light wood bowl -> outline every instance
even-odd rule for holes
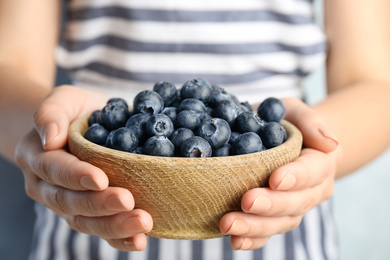
[[[69,130],[69,146],[70,152],[82,160],[101,168],[107,175],[111,186],[124,187],[130,190],[135,200],[135,207],[142,209],[150,213],[154,222],[153,230],[146,235],[159,238],[196,240],[214,238],[223,236],[219,230],[219,222],[223,215],[232,211],[239,211],[243,194],[252,188],[267,186],[270,174],[277,168],[294,160],[299,155],[302,144],[302,136],[299,130],[292,124],[284,120],[280,123],[287,129],[288,138],[285,143],[272,149],[251,154],[225,157],[197,158],[162,157],[142,155],[123,152],[103,147],[86,140],[83,136],[88,126],[87,117],[81,117],[72,123]]]

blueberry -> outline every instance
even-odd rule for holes
[[[230,139],[231,134],[231,130],[229,125],[224,119],[218,118],[214,118],[205,122],[199,127],[198,132],[198,136],[202,137],[203,138],[207,141],[208,141],[212,148],[216,150],[221,148],[227,144]]]
[[[112,98],[107,101],[107,104],[115,104],[113,103],[120,105],[125,106],[123,107],[128,108],[128,103],[122,98],[114,97],[116,98]]]
[[[231,96],[222,88],[218,86],[214,85],[212,87],[212,91],[210,95],[209,104],[212,107],[216,107],[218,103],[224,100],[232,100]]]
[[[215,117],[221,118],[227,121],[231,127],[234,125],[235,120],[238,115],[239,110],[237,104],[231,100],[222,100],[222,101],[218,103],[215,109],[214,113]]]
[[[165,108],[166,107],[171,106],[171,105],[176,98],[177,96],[177,90],[174,84],[164,81],[160,81],[155,84],[153,88],[153,91],[157,92],[163,99]]]
[[[149,136],[153,136],[157,135],[169,137],[173,132],[174,128],[173,124],[171,120],[167,115],[163,114],[158,114],[154,115],[151,115],[146,124],[146,131],[148,135]]]
[[[138,145],[138,139],[134,131],[126,127],[122,127],[112,131],[107,138],[106,142],[106,146],[110,148],[122,151],[131,152],[135,151],[134,150]]]
[[[146,137],[146,124],[148,120],[150,117],[150,115],[142,113],[140,113],[134,115],[128,119],[125,126],[130,129],[134,131],[140,143],[143,143]]]
[[[175,150],[174,146],[170,140],[167,137],[163,136],[153,136],[146,141],[143,149],[143,153],[148,155],[157,156],[172,157],[174,154]]]
[[[121,105],[119,105],[115,103],[109,103],[101,110],[99,114],[97,119],[98,123],[105,127],[107,130],[111,131],[118,128],[125,126],[126,122],[128,119],[129,114],[128,113],[128,109]]]
[[[100,110],[95,110],[90,116],[88,119],[88,126],[90,126],[95,123],[97,123],[97,120],[99,119],[97,119],[100,112]]]
[[[94,123],[88,128],[84,135],[85,138],[90,141],[96,144],[103,145],[105,144],[108,134],[109,136],[109,131],[99,124],[98,123]]]
[[[195,136],[188,139],[183,142],[180,148],[180,152],[181,156],[185,157],[196,158],[200,158],[211,157],[212,153],[212,149],[209,143],[204,139],[198,136]]]
[[[253,132],[248,132],[246,133],[240,134],[240,135],[232,144],[232,152],[237,155],[253,153],[258,152],[262,150],[262,141],[258,134],[257,134]]]
[[[195,112],[190,110],[184,110],[179,113],[178,113],[175,124],[176,124],[177,127],[182,127],[190,129],[194,131],[195,130],[200,126],[201,122],[200,116]]]
[[[174,145],[176,150],[179,151],[180,149],[181,144],[186,140],[194,136],[195,135],[193,131],[187,128],[179,128],[175,130],[169,138]]]
[[[190,110],[195,112],[199,114],[200,118],[204,116],[206,112],[206,108],[205,104],[201,101],[196,99],[190,98],[188,99],[184,99],[180,104],[178,108],[178,112],[180,112],[186,110]]]
[[[265,124],[265,122],[261,119],[259,115],[249,111],[247,111],[238,115],[236,119],[236,128],[238,132],[242,133],[249,132],[253,132],[257,133],[262,129],[264,128]]]
[[[195,79],[193,79],[186,82],[184,84],[181,89],[181,97],[182,99],[193,98],[198,99],[203,102],[206,103],[208,102],[212,89],[210,83],[203,79],[199,78]]]
[[[175,107],[165,107],[162,111],[161,113],[166,115],[170,118],[172,122],[175,122],[176,121],[177,113],[177,108]]]
[[[164,106],[164,102],[162,98],[157,92],[148,90],[147,90],[139,92],[134,99],[133,103],[134,109],[134,113],[145,113],[150,115],[155,114],[157,114],[161,112]]]
[[[285,107],[284,103],[280,100],[276,98],[272,97],[266,99],[262,102],[258,108],[258,111],[257,111],[261,118],[268,122],[278,122],[284,118],[285,114]]]
[[[215,157],[220,157],[227,156],[231,155],[231,146],[229,143],[227,144],[221,148],[216,150],[213,150],[212,152],[212,156]]]
[[[271,122],[266,124],[264,128],[260,133],[261,138],[265,147],[269,149],[277,146],[282,144],[287,138],[287,133],[284,127],[278,123],[276,122]]]

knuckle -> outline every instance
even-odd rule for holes
[[[51,192],[49,196],[48,197],[49,205],[50,205],[58,211],[64,214],[70,214],[69,209],[66,202],[66,193],[63,189],[58,187],[58,188]]]
[[[76,185],[75,184],[72,177],[75,175],[71,174],[74,172],[75,163],[75,159],[72,157],[68,157],[64,162],[64,163],[63,167],[59,167],[57,170],[56,177],[57,175],[57,180],[60,181],[62,186],[67,187],[73,187]]]
[[[98,230],[100,230],[101,234],[102,237],[105,238],[115,239],[118,238],[116,233],[113,229],[111,224],[106,222],[107,221],[101,220],[98,223]]]
[[[86,232],[83,223],[80,216],[70,216],[66,218],[66,220],[69,226],[73,229],[79,232],[87,233]]]

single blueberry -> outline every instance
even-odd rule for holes
[[[107,104],[115,104],[113,103],[120,105],[125,106],[123,107],[128,108],[128,103],[123,98],[115,97],[110,99],[107,102]]]
[[[125,126],[130,129],[132,129],[135,133],[140,143],[143,143],[146,139],[146,124],[148,120],[150,117],[150,115],[142,113],[139,113],[134,115],[128,119]]]
[[[233,126],[237,116],[238,116],[239,109],[236,103],[231,100],[222,100],[222,101],[218,103],[214,111],[215,118],[216,117],[221,118],[227,121],[231,127]]]
[[[180,152],[181,156],[185,157],[196,158],[200,158],[211,157],[212,153],[212,149],[209,143],[204,139],[198,136],[195,136],[188,139],[183,142],[180,148]]]
[[[98,123],[94,123],[88,128],[84,135],[85,138],[90,141],[96,144],[101,145],[105,145],[106,140],[108,135],[109,135],[109,131],[99,124]]]
[[[173,124],[171,120],[167,115],[163,114],[158,114],[154,115],[151,115],[146,124],[146,131],[148,136],[153,136],[157,135],[169,137],[173,132],[174,128]]]
[[[232,100],[231,96],[222,88],[218,86],[214,85],[212,85],[212,91],[210,95],[209,104],[208,102],[209,106],[210,106],[214,108],[216,107],[218,103],[224,100]]]
[[[227,144],[221,148],[216,150],[214,150],[212,151],[212,155],[213,157],[217,157],[230,156],[231,154],[231,146],[229,143]]]
[[[111,131],[121,127],[125,126],[126,122],[127,121],[129,116],[127,108],[121,105],[119,105],[115,103],[109,103],[101,110],[97,118],[97,122],[103,126],[108,130]]]
[[[206,107],[204,103],[201,101],[196,99],[190,98],[186,99],[184,99],[180,104],[178,108],[178,112],[180,112],[186,110],[190,110],[195,112],[198,113],[201,118],[205,115],[206,111]]]
[[[175,130],[169,138],[174,145],[176,150],[179,151],[180,149],[181,144],[186,140],[194,136],[195,135],[193,131],[187,128],[179,128]]]
[[[264,128],[260,133],[261,138],[265,147],[269,149],[277,146],[282,144],[287,138],[287,133],[284,127],[278,123],[276,122],[271,122],[266,124]]]
[[[238,132],[243,133],[248,132],[252,132],[259,133],[260,130],[264,128],[265,124],[265,122],[261,119],[259,115],[249,111],[247,111],[238,115],[236,119],[236,125],[235,125]]]
[[[107,138],[106,142],[106,146],[110,148],[122,151],[131,152],[135,151],[134,150],[138,145],[138,139],[134,131],[126,127],[122,127],[112,131]]]
[[[174,155],[175,151],[174,145],[172,143],[167,137],[163,136],[153,136],[146,141],[143,149],[143,153],[147,155],[158,156],[171,157]]]
[[[100,110],[95,110],[90,116],[88,119],[88,126],[91,126],[92,124],[97,123],[98,119],[98,116],[100,112]]]
[[[134,113],[145,113],[150,115],[155,114],[157,114],[161,112],[164,106],[164,102],[162,98],[157,92],[149,90],[144,90],[137,94],[133,102],[134,109]]]
[[[221,148],[227,144],[229,142],[231,134],[231,129],[229,125],[224,119],[218,118],[212,118],[201,125],[198,130],[198,136],[199,136],[203,138],[207,141],[208,141],[212,148],[216,150]]]
[[[272,97],[265,99],[259,106],[257,111],[261,118],[268,122],[278,122],[284,118],[285,114],[285,106],[283,102],[279,99]]]
[[[180,112],[179,112],[176,119],[175,123],[178,128],[180,128],[181,127],[190,129],[194,131],[195,130],[200,126],[201,122],[200,115],[195,112],[191,110],[184,110]]]
[[[153,88],[153,91],[157,92],[163,99],[165,108],[166,107],[171,106],[171,105],[176,98],[177,96],[177,90],[174,84],[169,82],[164,81],[160,81],[155,84]]]
[[[203,79],[199,78],[195,79],[193,79],[186,82],[184,84],[181,89],[181,97],[182,99],[193,98],[198,99],[203,102],[207,103],[210,97],[211,92],[212,88],[210,84],[210,83]]]
[[[232,144],[232,152],[237,155],[253,153],[257,152],[262,151],[262,141],[258,134],[257,134],[253,132],[248,132],[246,133],[240,134],[240,135]]]

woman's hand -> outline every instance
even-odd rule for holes
[[[220,222],[220,232],[231,236],[231,247],[236,250],[250,250],[263,247],[269,238],[276,234],[287,232],[297,227],[300,223],[304,214],[322,202],[330,198],[333,193],[336,168],[342,154],[342,150],[336,138],[326,128],[320,116],[313,110],[297,99],[283,99],[286,106],[286,119],[298,127],[303,135],[303,148],[299,157],[294,161],[275,170],[269,178],[269,188],[255,188],[244,194],[241,203],[242,212],[232,212],[225,215]]]
[[[66,151],[65,147],[67,142],[69,124],[81,115],[89,113],[104,106],[108,98],[100,94],[71,86],[62,86],[55,89],[43,102],[35,114],[34,119],[35,129],[29,132],[18,145],[15,153],[16,159],[24,174],[26,191],[29,197],[51,209],[58,215],[64,218],[71,227],[80,232],[98,236],[107,240],[110,245],[122,251],[143,250],[146,246],[146,240],[145,233],[151,230],[153,224],[151,216],[143,210],[134,209],[134,200],[131,193],[126,189],[115,187],[108,187],[108,179],[104,172],[96,167],[80,160]]]

